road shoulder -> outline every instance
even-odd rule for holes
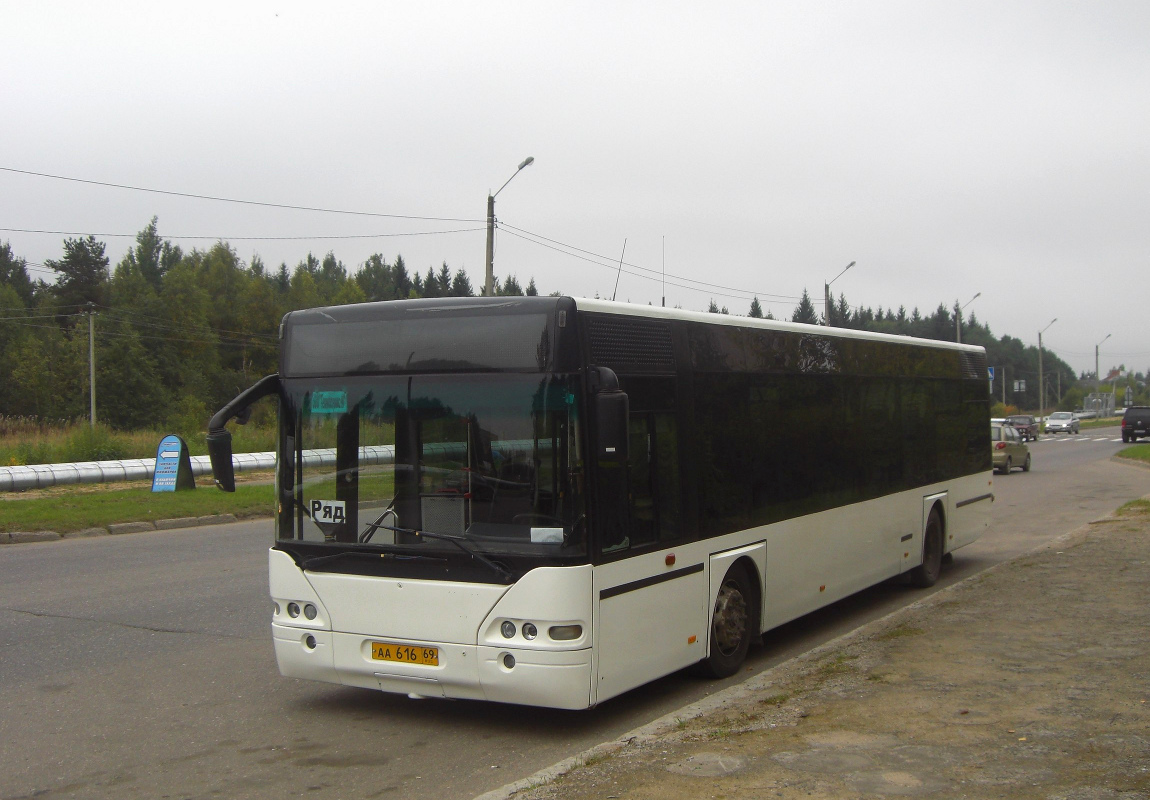
[[[732,796],[857,797],[861,794],[994,793],[1007,790],[1015,797],[1150,796],[1150,713],[1145,668],[1150,652],[1144,633],[1150,626],[1150,515],[1146,512],[1107,516],[1020,557],[1002,563],[757,676],[482,798],[503,798],[698,797],[702,791]]]

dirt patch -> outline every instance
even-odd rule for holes
[[[723,695],[721,705],[704,714],[597,750],[590,762],[516,793],[515,798],[648,798],[660,800],[750,797],[813,798],[904,797],[1120,798],[1150,800],[1150,515],[1135,507],[1132,512],[1085,528],[1047,548],[999,566],[804,657],[778,667]]]

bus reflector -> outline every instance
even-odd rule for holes
[[[562,641],[579,639],[582,634],[582,629],[581,625],[562,625],[558,626],[551,626],[549,629],[549,635],[552,640]]]

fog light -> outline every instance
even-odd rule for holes
[[[510,669],[514,668],[516,662],[514,656],[508,653],[503,656],[503,664],[505,668]]]
[[[306,604],[303,610],[304,616],[309,620],[314,620],[317,615],[317,610],[315,606],[311,604]]]
[[[551,639],[559,641],[575,640],[581,637],[582,633],[582,629],[581,625],[561,625],[559,626],[553,626],[549,628],[549,635]]]
[[[300,606],[294,602],[289,603],[287,608],[289,616],[293,618],[299,617],[300,613]]]
[[[515,633],[515,625],[509,621],[504,621],[501,626],[501,632],[504,637],[509,639],[514,637]]]
[[[537,626],[532,623],[528,622],[522,626],[522,632],[525,639],[532,640],[536,638],[538,634]]]
[[[310,650],[314,650],[316,648],[317,644],[315,637],[311,635],[305,637],[304,643],[306,647]]]

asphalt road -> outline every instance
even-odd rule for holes
[[[892,585],[876,587],[770,633],[749,660],[747,673],[725,682],[711,682],[678,673],[586,712],[564,712],[465,702],[425,701],[280,678],[270,644],[266,560],[271,528],[266,522],[0,547],[0,797],[373,797],[414,792],[437,798],[472,796],[515,780],[675,709],[923,596],[922,592]],[[1113,463],[1109,457],[1123,446],[1115,429],[1073,437],[1043,438],[1032,444],[1034,469],[995,478],[994,522],[986,537],[959,552],[939,585],[952,583],[1105,514],[1127,500],[1150,493],[1150,470]]]

